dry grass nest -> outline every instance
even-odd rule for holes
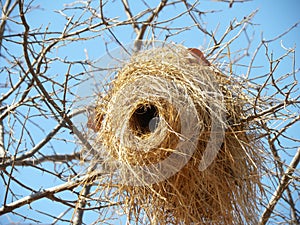
[[[256,209],[257,195],[260,185],[259,171],[261,164],[261,157],[259,152],[260,144],[256,139],[257,135],[251,131],[251,124],[242,118],[246,117],[243,107],[249,103],[247,96],[243,95],[238,84],[210,66],[201,65],[201,61],[184,47],[179,45],[166,45],[155,48],[150,48],[133,54],[128,62],[122,64],[115,77],[109,84],[108,90],[99,97],[95,110],[94,128],[97,132],[97,143],[102,146],[97,150],[107,159],[106,165],[110,165],[111,179],[101,185],[118,191],[118,199],[123,202],[124,211],[128,214],[131,222],[142,224],[256,224],[257,220]],[[218,152],[205,169],[199,169],[205,151],[210,152],[209,145],[213,132],[223,133],[222,139],[218,146]],[[212,128],[215,123],[219,124],[219,131]]]

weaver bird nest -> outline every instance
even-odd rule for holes
[[[97,159],[105,158],[103,164],[111,177],[101,184],[101,188],[110,188],[115,190],[131,222],[150,224],[256,224],[256,215],[257,189],[260,185],[259,172],[261,157],[258,150],[259,143],[256,139],[256,134],[250,131],[251,125],[245,118],[244,106],[248,104],[247,96],[243,95],[240,86],[236,82],[214,69],[197,50],[171,44],[156,45],[152,43],[143,47],[140,51],[131,51],[127,59],[114,64],[108,76],[112,78],[98,93],[94,114],[90,116],[88,126],[95,131],[95,152],[93,152],[93,163],[98,164]]]

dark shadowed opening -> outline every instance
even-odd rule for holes
[[[155,128],[156,130],[159,119],[159,115],[157,107],[152,104],[145,104],[143,105],[138,105],[136,109],[132,115],[129,122],[130,128],[139,136],[147,135],[148,134],[155,131]]]

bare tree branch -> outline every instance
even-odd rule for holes
[[[71,190],[75,188],[79,185],[83,183],[89,183],[91,182],[99,176],[102,174],[97,173],[99,174],[90,174],[76,180],[67,182],[63,184],[49,188],[46,189],[33,194],[25,197],[16,201],[6,205],[0,208],[0,215],[2,215],[10,212],[20,207],[38,200],[44,198],[50,198],[50,199],[56,194],[67,190]]]
[[[92,185],[85,185],[81,192],[83,192],[79,195],[78,202],[78,206],[76,213],[74,217],[73,224],[76,225],[81,225],[83,220],[84,209],[87,203],[86,197],[90,194],[91,186]]]
[[[0,120],[0,158],[2,158],[6,157],[6,152],[4,148],[4,131],[3,120]],[[2,164],[2,159],[1,162]]]
[[[66,162],[70,162],[73,160],[80,160],[81,158],[81,154],[80,152],[78,153],[76,152],[72,154],[56,155],[48,155],[35,159],[31,159],[15,160],[14,163],[15,166],[30,166],[37,165],[41,164],[45,162],[52,162],[59,163]],[[1,167],[5,165],[0,165],[1,170],[3,168]]]
[[[17,5],[17,1],[14,2],[12,6],[11,5],[12,0],[6,0],[3,6],[1,1],[2,11],[0,26],[0,53],[1,55],[2,42],[4,34],[6,24],[7,20],[12,12],[16,6]]]
[[[269,202],[269,203],[262,215],[260,219],[260,224],[263,225],[267,223],[277,203],[281,197],[283,193],[289,184],[290,180],[293,179],[293,174],[300,160],[300,148],[298,148],[298,150],[287,169],[282,177],[280,181],[280,183],[277,188]]]
[[[31,157],[37,152],[46,144],[51,140],[54,135],[59,131],[64,124],[64,121],[62,120],[45,138],[32,149],[29,151],[21,155],[16,157],[17,158],[13,157],[10,159],[5,161],[0,165],[0,169],[4,169],[4,168],[13,164],[13,163],[16,165],[24,162],[23,161],[23,160]]]
[[[140,29],[137,23],[133,17],[133,15],[131,11],[127,0],[122,0],[122,1],[124,8],[125,11],[128,17],[132,24],[134,30],[138,35],[140,31]]]
[[[30,27],[29,26],[26,20],[25,15],[23,9],[23,5],[22,0],[19,0],[19,5],[20,17],[25,28],[25,30],[23,40],[23,47],[24,57],[30,72],[40,90],[43,94],[47,100],[54,108],[69,126],[74,132],[80,140],[87,148],[88,149],[94,149],[78,129],[74,126],[72,121],[71,120],[65,113],[56,103],[49,94],[38,77],[39,70],[35,71],[32,66],[33,65],[30,60],[28,52],[28,35]],[[41,54],[40,59],[42,59],[47,52],[57,43],[55,42],[47,47],[45,51]]]
[[[110,62],[105,58],[98,59],[104,52],[111,53],[116,46],[121,46],[124,53],[133,54],[123,43],[133,36],[135,50],[140,50],[144,41],[158,40],[186,44],[188,49],[192,44],[201,45],[212,66],[230,80],[229,89],[236,90],[236,95],[241,96],[249,103],[243,106],[244,116],[239,122],[254,124],[246,132],[257,134],[257,139],[261,141],[265,164],[261,171],[264,189],[258,202],[264,206],[261,212],[261,224],[271,223],[275,220],[284,223],[299,223],[300,213],[298,207],[300,188],[299,181],[299,138],[292,133],[300,124],[299,66],[296,60],[296,46],[285,38],[298,31],[300,22],[295,21],[288,29],[266,40],[262,34],[258,37],[255,17],[258,11],[250,9],[248,13],[237,19],[235,14],[227,21],[220,20],[216,26],[209,20],[211,16],[218,17],[233,11],[230,7],[247,6],[248,0],[221,0],[207,6],[198,0],[162,0],[152,3],[143,0],[138,3],[131,0],[113,1],[81,1],[53,3],[54,10],[46,8],[39,0],[28,1],[22,0],[1,0],[0,5],[1,10],[0,31],[0,89],[0,183],[4,188],[4,195],[0,195],[1,208],[0,213],[25,223],[49,223],[49,219],[55,224],[65,223],[84,224],[87,217],[95,218],[94,223],[112,224],[114,220],[126,217],[129,223],[144,224],[152,221],[136,216],[137,212],[126,212],[123,203],[131,199],[121,199],[116,190],[117,186],[106,177],[114,175],[116,165],[110,165],[110,159],[101,158],[105,147],[95,141],[98,134],[88,130],[84,121],[94,109],[94,101],[81,95],[83,84],[91,77],[95,76],[96,90],[92,99],[107,94],[111,87],[110,81],[117,75],[106,70]],[[57,204],[62,207],[56,216],[40,207],[45,201],[55,207]],[[84,99],[91,105],[77,109],[77,101]],[[281,47],[282,53],[273,52],[274,44]],[[291,213],[283,215],[279,205],[284,207]],[[40,21],[36,18],[45,15],[50,17]],[[112,188],[108,190],[102,186],[106,186],[108,181]],[[286,165],[286,160],[292,158],[290,165]],[[28,203],[31,207],[22,207]]]
[[[141,46],[141,42],[140,42],[143,38],[146,31],[149,25],[150,27],[151,23],[158,15],[165,6],[167,4],[168,0],[161,0],[161,1],[154,11],[153,12],[145,22],[144,21],[135,40],[135,47],[137,51],[140,50]]]

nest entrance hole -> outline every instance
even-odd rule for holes
[[[159,120],[159,111],[157,107],[153,104],[139,104],[134,111],[129,121],[129,123],[130,127],[137,136],[141,136],[148,135],[154,132],[158,126]]]

